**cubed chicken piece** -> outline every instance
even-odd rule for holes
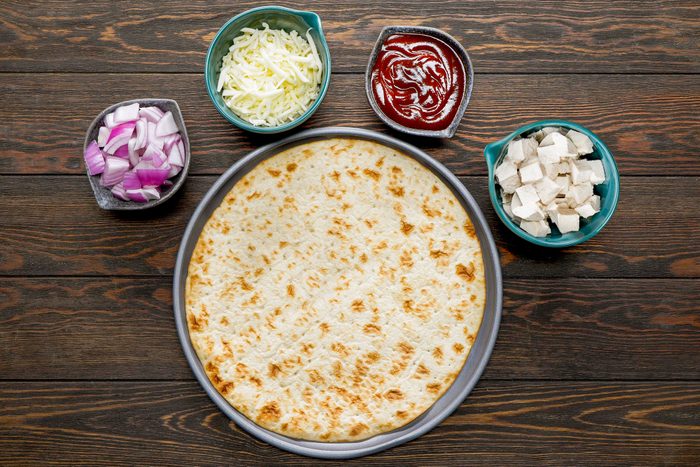
[[[558,213],[555,223],[562,234],[579,230],[579,214],[575,211],[571,209],[561,209]]]
[[[570,186],[569,190],[566,196],[570,206],[574,207],[578,206],[582,204],[593,195],[593,186],[590,182],[586,182],[576,185]],[[571,205],[573,200],[573,206]]]
[[[537,191],[534,185],[523,185],[516,190],[516,194],[521,204],[521,205],[534,204],[541,200],[540,199]]]
[[[535,188],[541,202],[546,205],[553,201],[559,193],[561,188],[556,182],[547,177],[544,177],[539,181],[535,183]]]
[[[568,192],[570,184],[570,178],[567,176],[560,176],[556,177],[555,182],[560,188],[559,194],[565,195]]]
[[[544,212],[537,203],[532,203],[528,204],[524,204],[516,208],[511,208],[514,215],[524,220],[533,221],[544,220],[545,216]]]
[[[533,183],[540,180],[543,176],[543,173],[539,163],[532,163],[525,166],[521,166],[519,170],[520,178],[523,185],[530,183]]]
[[[581,155],[589,154],[593,152],[593,144],[589,137],[581,133],[574,130],[569,130],[566,135],[573,143],[577,149],[578,154]]]
[[[520,222],[520,226],[523,230],[536,237],[544,237],[551,233],[551,229],[548,224],[546,220],[534,221],[530,221],[524,220]]]
[[[602,161],[598,160],[588,160],[588,165],[592,173],[590,179],[591,183],[595,185],[601,184],[601,183],[605,182],[605,173]]]
[[[500,184],[505,180],[517,174],[517,166],[513,163],[511,161],[505,160],[496,168],[495,173],[496,178]]]
[[[586,182],[590,182],[592,170],[588,168],[587,161],[575,160],[569,161],[571,175],[571,179],[573,184],[580,184]]]

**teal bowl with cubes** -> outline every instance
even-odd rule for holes
[[[501,221],[514,233],[525,240],[539,246],[553,248],[563,248],[579,244],[588,240],[601,231],[611,218],[617,206],[619,195],[619,174],[616,163],[612,154],[605,144],[592,132],[583,126],[564,120],[544,120],[529,124],[519,128],[504,138],[486,146],[484,152],[488,168],[489,180],[489,193],[492,204]],[[505,211],[495,176],[495,170],[506,155],[509,142],[517,138],[524,138],[546,127],[557,127],[574,130],[587,136],[593,144],[593,152],[580,158],[591,160],[601,160],[605,174],[605,181],[594,186],[594,194],[600,195],[600,211],[587,219],[581,218],[579,230],[562,234],[554,223],[548,221],[552,232],[543,237],[537,237],[527,232],[514,222]]]

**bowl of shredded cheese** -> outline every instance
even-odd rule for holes
[[[317,109],[325,96],[330,81],[331,65],[330,52],[323,33],[320,17],[312,12],[299,11],[277,6],[269,6],[251,9],[232,18],[217,33],[208,50],[205,66],[205,80],[209,96],[220,114],[235,126],[256,133],[278,133],[294,128],[308,119]]]

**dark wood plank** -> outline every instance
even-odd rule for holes
[[[159,208],[137,213],[104,212],[97,207],[86,179],[81,176],[0,176],[0,275],[156,275],[172,273],[177,249],[186,224],[196,205],[216,178],[212,176],[191,176],[183,188],[171,201]],[[521,240],[504,227],[495,214],[488,198],[485,177],[463,177],[462,181],[474,195],[485,214],[497,240],[506,277],[700,277],[700,251],[697,247],[700,214],[694,201],[700,197],[700,180],[696,177],[628,177],[622,179],[622,193],[616,214],[600,234],[584,244],[563,250],[540,249]]]
[[[696,297],[700,296],[700,280],[607,280],[559,279],[554,287],[550,280],[505,279],[504,313],[497,343],[483,379],[602,379],[631,380],[700,379],[700,368],[697,363],[700,339]],[[0,343],[0,379],[186,379],[193,378],[179,345],[172,316],[171,277],[129,279],[103,278],[0,278]]]
[[[435,429],[417,440],[373,456],[353,461],[357,465],[399,463],[403,465],[504,464],[591,465],[696,465],[700,454],[700,387],[699,383],[481,382],[456,412]],[[308,465],[310,459],[283,452],[259,441],[241,431],[212,404],[196,382],[0,383],[0,463],[80,465],[79,464],[238,465],[281,463]]]
[[[622,175],[700,175],[700,158],[696,156],[696,148],[700,147],[700,118],[695,110],[700,107],[700,80],[693,76],[550,75],[546,76],[508,75],[478,75],[472,100],[457,135],[449,140],[415,138],[389,131],[369,109],[364,92],[364,77],[360,75],[334,75],[328,96],[318,112],[303,128],[333,125],[356,126],[390,133],[423,148],[458,174],[486,174],[482,152],[484,146],[503,137],[523,124],[546,118],[560,117],[578,122],[597,132],[615,154]],[[192,173],[220,173],[257,146],[280,139],[280,135],[253,136],[233,127],[216,112],[207,95],[201,75],[150,75],[70,74],[46,75],[0,74],[0,85],[12,105],[0,106],[0,119],[6,126],[0,137],[0,174],[84,173],[81,153],[84,134],[92,118],[109,104],[136,97],[166,95],[178,101],[184,113],[193,152]]]
[[[314,10],[320,14],[333,56],[333,66],[336,71],[363,72],[371,48],[382,27],[391,24],[421,25],[438,27],[455,36],[469,51],[477,69],[482,72],[696,72],[700,71],[697,19],[700,14],[697,2],[638,2],[630,0],[613,3],[601,0],[588,2],[562,1],[540,1],[535,9],[516,1],[474,1],[469,3],[436,1],[408,2],[403,1],[361,2],[351,5],[327,0],[310,4],[298,1],[284,2],[289,6]],[[2,47],[0,69],[4,71],[96,71],[135,72],[140,71],[201,72],[207,48],[219,28],[231,17],[260,3],[251,1],[161,2],[133,1],[127,6],[101,0],[91,3],[88,9],[80,2],[59,1],[30,3],[18,1],[3,1],[0,11]]]

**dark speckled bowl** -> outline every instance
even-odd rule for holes
[[[470,99],[474,80],[472,63],[466,51],[458,41],[446,33],[436,28],[413,26],[388,26],[382,30],[371,53],[366,72],[365,79],[366,94],[370,105],[375,112],[387,125],[396,130],[413,135],[420,136],[443,138],[451,138],[455,133],[464,114]],[[371,84],[371,74],[378,55],[385,40],[393,34],[422,34],[436,38],[444,42],[452,48],[464,66],[466,78],[465,94],[454,119],[447,128],[438,131],[417,129],[404,126],[394,121],[383,112],[375,100]]]
[[[156,106],[165,112],[171,111],[179,129],[185,150],[185,164],[182,170],[175,177],[170,179],[174,183],[171,187],[162,191],[160,199],[141,203],[121,200],[113,196],[110,189],[99,185],[100,175],[88,176],[96,201],[100,208],[107,210],[144,210],[162,204],[176,193],[186,179],[191,157],[189,140],[181,111],[176,101],[168,99],[147,98],[124,101],[113,105],[101,112],[93,121],[88,128],[83,149],[83,155],[88,144],[93,140],[97,139],[99,129],[104,123],[105,116],[119,107],[137,102],[143,107]]]

